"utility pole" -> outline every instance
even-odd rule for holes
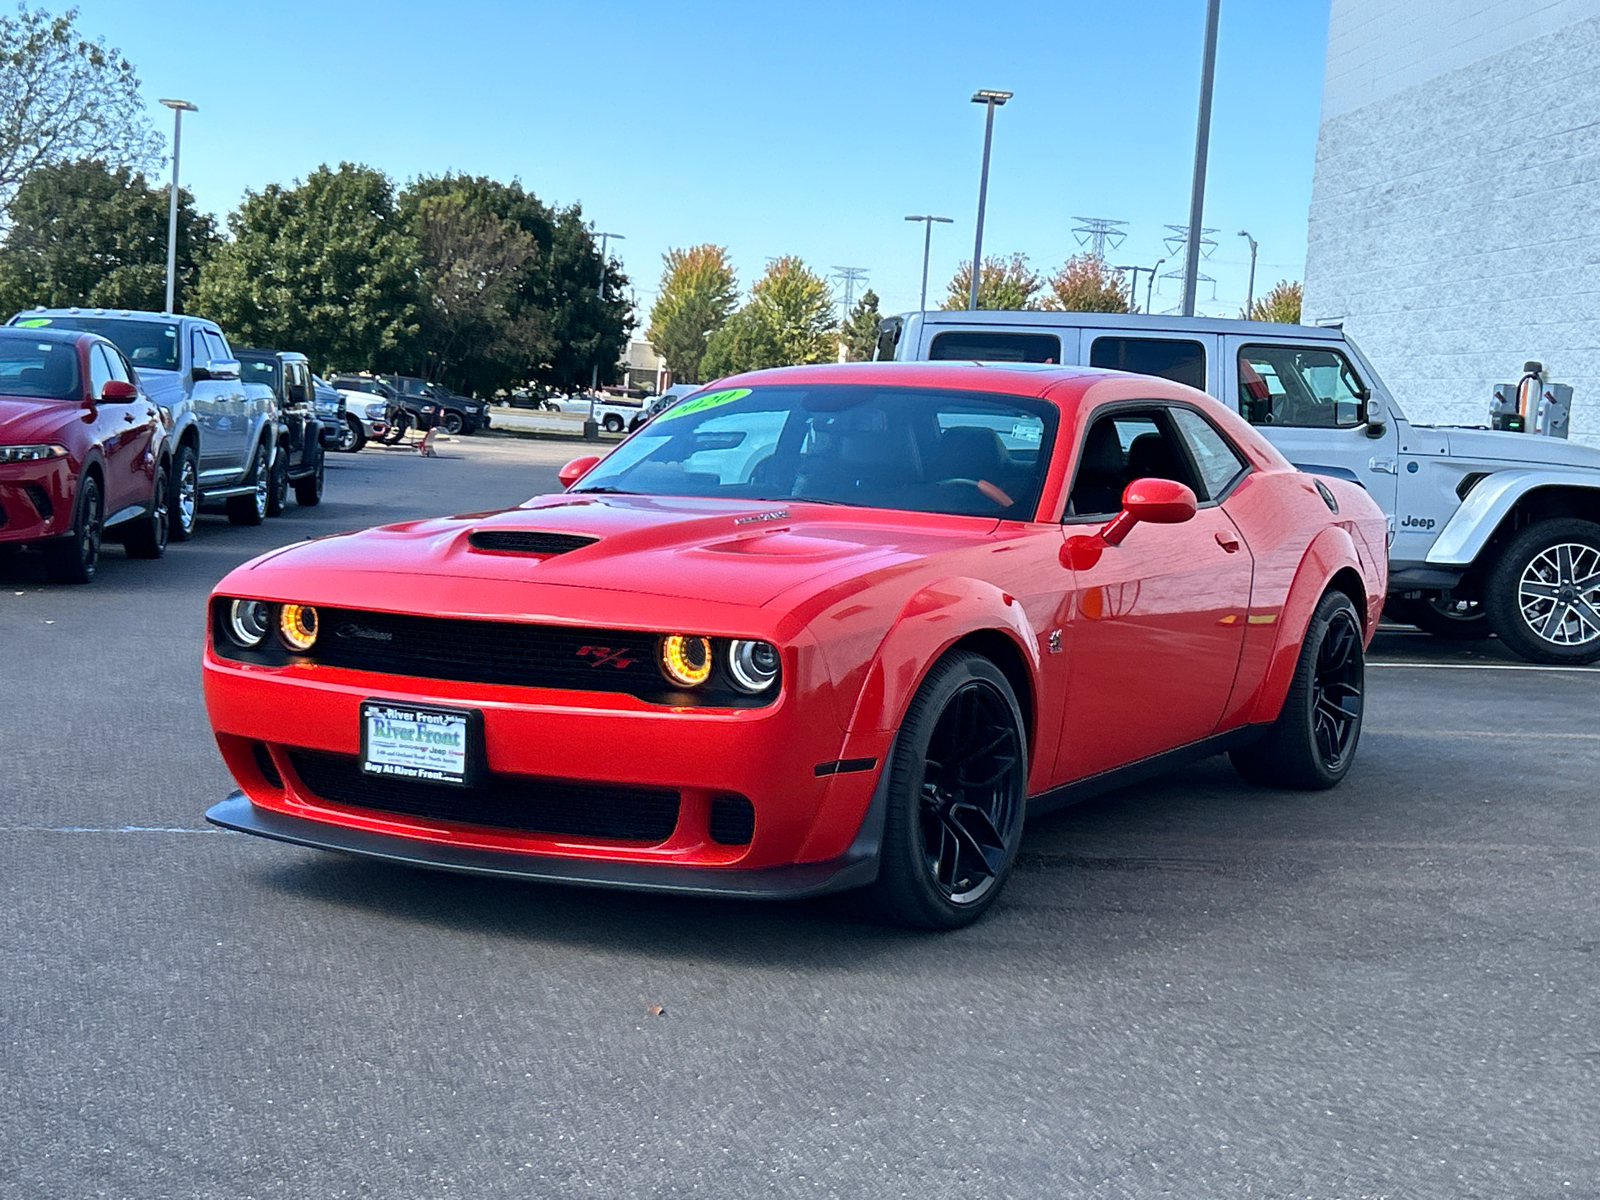
[[[1238,235],[1247,239],[1250,247],[1251,258],[1247,296],[1247,301],[1244,314],[1245,318],[1249,319],[1253,305],[1253,288],[1258,246],[1256,241],[1246,230],[1241,230]]]
[[[198,111],[196,105],[182,99],[160,99],[160,103],[174,111],[173,169],[169,198],[169,220],[165,299],[165,312],[170,315],[174,310],[175,296],[176,249],[181,129],[181,118],[184,111]]]
[[[1220,0],[1208,0],[1202,75],[1184,277],[1183,316],[1194,316],[1197,280],[1201,247],[1201,233],[1215,65],[1218,20]]]
[[[931,248],[931,229],[933,223],[953,223],[953,219],[944,217],[930,215],[908,216],[904,219],[909,222],[925,222],[925,240],[919,312],[926,312],[926,305],[929,263]]]
[[[974,254],[970,273],[969,310],[976,310],[978,306],[979,287],[982,265],[982,245],[993,126],[995,109],[1004,105],[1014,94],[1010,92],[991,90],[980,90],[971,97],[972,102],[986,104],[986,124],[977,215]]]
[[[583,434],[586,441],[598,441],[599,426],[595,414],[598,386],[598,361],[592,364],[591,390],[588,417],[584,423]],[[607,263],[607,244],[610,239],[625,240],[624,235],[604,232],[598,234],[601,243],[600,260],[600,272],[597,288],[597,298],[603,306]]]

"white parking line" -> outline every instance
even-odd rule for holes
[[[1600,742],[1600,734],[1540,732],[1519,732],[1479,730],[1418,730],[1371,728],[1362,728],[1363,736],[1372,735],[1405,737],[1459,739],[1549,740],[1575,740]]]
[[[1415,663],[1380,661],[1369,661],[1364,665],[1371,667],[1414,669],[1442,669],[1576,673],[1591,674],[1600,674],[1600,668],[1592,666],[1563,666],[1524,664],[1423,663]]]
[[[128,825],[114,828],[77,827],[70,826],[60,827],[0,827],[0,833],[57,833],[80,834],[118,834],[141,833],[190,834],[211,834],[225,832],[221,829],[210,827],[199,828],[177,827],[145,827]]]

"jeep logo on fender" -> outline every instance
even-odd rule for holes
[[[1431,518],[1423,518],[1410,515],[1406,515],[1400,522],[1401,527],[1428,530],[1434,528],[1436,521]]]
[[[606,665],[619,669],[623,669],[631,665],[635,661],[628,657],[629,652],[628,648],[614,648],[592,645],[584,645],[577,650],[576,656],[582,658],[591,658],[590,668]]]

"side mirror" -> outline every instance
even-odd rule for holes
[[[1137,523],[1174,524],[1191,520],[1197,512],[1197,500],[1191,488],[1173,480],[1143,477],[1130,483],[1123,494],[1123,511],[1101,530],[1100,537],[1108,545],[1119,545]]]
[[[237,360],[212,359],[204,363],[196,363],[192,370],[192,379],[197,382],[207,380],[228,381],[239,380],[242,368]]]
[[[558,474],[559,481],[564,488],[569,488],[577,482],[597,465],[601,460],[601,456],[593,455],[585,455],[570,461],[561,468]]]
[[[106,382],[102,388],[100,400],[105,403],[129,403],[138,399],[138,389],[131,383],[126,381],[113,379]]]

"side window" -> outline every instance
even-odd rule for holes
[[[1091,348],[1089,366],[1165,378],[1204,391],[1206,386],[1206,364],[1203,344],[1194,341],[1170,339],[1112,337],[1096,337]]]
[[[132,373],[119,351],[109,347],[99,347],[104,353],[111,378],[121,381],[130,383],[134,382]]]
[[[1191,410],[1179,408],[1171,410],[1176,425],[1199,471],[1204,487],[1203,498],[1208,500],[1220,498],[1245,470],[1247,464],[1229,442],[1201,415]]]
[[[97,344],[90,346],[89,360],[90,394],[93,399],[99,399],[105,385],[113,377],[104,347]]]
[[[1243,346],[1238,359],[1240,412],[1254,425],[1318,428],[1349,428],[1361,424],[1364,390],[1347,359],[1340,352],[1326,348],[1282,345]]]
[[[209,357],[214,359],[227,360],[232,358],[232,354],[223,338],[217,333],[207,330],[204,334]]]
[[[199,328],[194,328],[191,333],[191,349],[193,364],[197,366],[202,366],[211,360],[214,356],[206,342],[205,331]]]
[[[935,335],[931,345],[928,359],[938,361],[970,361],[1042,363],[1057,364],[1061,362],[1061,340],[1057,335],[972,331],[953,331]]]
[[[1183,483],[1199,495],[1203,490],[1186,460],[1164,408],[1113,413],[1096,419],[1087,432],[1070,495],[1067,516],[1111,517],[1121,510],[1123,493],[1129,483],[1142,478],[1164,478]]]

